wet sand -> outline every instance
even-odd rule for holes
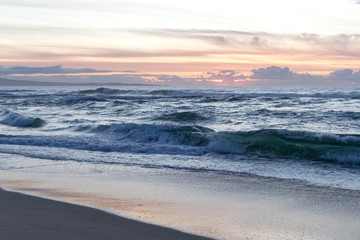
[[[192,235],[171,229],[124,218],[102,211],[91,208],[25,195],[17,193],[0,190],[0,238],[3,240],[10,240],[14,239],[19,240],[26,239],[49,240],[63,239],[72,240],[85,239],[89,240],[94,239],[98,240],[103,239],[119,239],[136,240],[151,239],[162,240],[177,239],[182,240],[186,239],[191,240],[205,240],[209,238]]]
[[[0,171],[0,184],[4,189],[42,197],[91,207],[113,213],[114,215],[84,207],[72,206],[65,217],[65,210],[53,210],[49,207],[42,208],[42,203],[29,203],[29,196],[19,195],[7,201],[8,207],[1,203],[1,213],[7,210],[8,214],[0,214],[5,223],[4,216],[12,220],[6,224],[12,233],[19,231],[24,234],[23,239],[70,239],[72,234],[77,239],[202,239],[197,237],[166,229],[169,228],[201,236],[206,236],[223,240],[295,240],[336,239],[349,240],[360,239],[360,191],[312,185],[302,181],[287,179],[278,179],[245,174],[225,174],[217,172],[198,172],[163,169],[146,169],[135,167],[118,167],[114,169],[103,169],[105,173],[71,174],[71,168],[76,168],[77,172],[84,168],[88,173],[88,165],[73,163],[56,168],[57,173],[49,174],[47,165],[30,171],[22,169]],[[24,211],[26,219],[22,222],[15,217]],[[139,223],[144,222],[166,227],[164,228]],[[38,216],[35,220],[40,222],[32,223],[32,214]],[[10,197],[10,193],[2,192],[0,197],[3,202],[2,194]],[[7,239],[5,234],[0,232],[1,239]],[[62,204],[55,202],[55,209]],[[40,201],[36,197],[30,201]],[[136,221],[131,221],[120,218],[122,217]],[[37,214],[49,214],[45,217]],[[174,234],[173,238],[166,234]],[[0,227],[6,226],[0,222]],[[48,200],[41,200],[48,204]],[[56,217],[55,213],[61,215]]]

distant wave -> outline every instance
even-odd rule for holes
[[[284,99],[282,100],[297,98],[313,98],[322,99],[320,98],[329,99],[336,98],[355,99],[360,98],[360,94],[358,93],[311,93],[307,94],[293,93],[243,93],[245,94],[234,95],[234,94],[228,98],[228,101],[242,101],[253,98],[263,98],[263,100],[266,100],[271,101],[275,99],[273,98],[280,99]]]
[[[18,127],[35,127],[33,128],[42,127],[45,123],[45,121],[40,118],[38,118],[28,117],[17,113],[9,112],[11,111],[7,111],[3,114],[3,118],[0,122],[1,124]]]
[[[208,89],[153,89],[153,87],[132,89],[112,88],[99,87],[99,88],[79,90],[66,92],[54,91],[50,96],[48,93],[44,94],[33,90],[22,90],[18,89],[0,90],[0,95],[4,96],[19,97],[24,98],[43,97],[48,100],[52,98],[56,98],[60,97],[57,102],[65,104],[74,103],[84,101],[104,101],[113,99],[136,100],[146,99],[190,98],[199,99],[202,103],[211,102],[242,102],[251,99],[261,99],[263,101],[271,101],[280,99],[284,100],[288,99],[289,100],[296,98],[329,99],[360,99],[360,93],[356,91],[348,92],[335,91],[311,92],[302,91],[294,92],[257,92],[247,88],[237,90],[235,89],[230,90]]]
[[[200,90],[198,91],[194,90],[190,91],[176,90],[165,90],[157,90],[146,92],[146,94],[161,96],[174,97],[200,97],[217,98],[221,98],[226,101],[242,101],[246,100],[250,98],[266,98],[271,101],[273,97],[274,98],[286,99],[299,98],[327,98],[325,99],[334,98],[360,99],[360,94],[357,92],[344,93],[344,92],[318,93],[287,93],[270,92],[262,93],[257,92],[241,93],[237,94],[234,92],[226,92],[206,90]]]
[[[72,95],[59,98],[58,102],[61,104],[73,104],[81,102],[97,102],[115,100],[142,100],[157,99],[158,97],[151,96],[137,95],[115,95],[99,94],[97,95]]]
[[[79,93],[84,94],[114,94],[130,92],[127,90],[122,90],[110,88],[104,88],[103,87],[99,88],[86,90],[80,90]]]
[[[155,118],[155,120],[173,121],[176,122],[192,122],[204,120],[210,119],[196,112],[186,111],[183,112],[177,112],[166,114],[164,114]]]
[[[106,99],[100,96],[67,96],[59,99],[59,103],[67,104],[80,102],[93,101],[106,101]]]
[[[309,111],[294,111],[293,109],[287,110],[281,110],[281,106],[277,106],[277,108],[275,109],[271,109],[263,108],[246,113],[250,116],[269,117],[278,117],[276,118],[285,117],[289,117],[305,119],[308,117],[312,117],[314,119],[316,114],[318,118],[320,117],[325,119],[328,118],[334,119],[335,118],[339,120],[339,121],[356,120],[360,119],[360,112],[346,111],[335,111],[331,110],[331,111],[322,112],[321,115],[317,112]],[[286,104],[285,107],[287,107]]]
[[[345,92],[317,93],[285,93],[269,92],[263,93],[259,92],[237,93],[233,91],[212,91],[211,89],[193,90],[169,90],[165,89],[155,90],[147,90],[141,89],[133,90],[129,89],[101,88],[82,90],[74,92],[69,92],[67,96],[62,96],[58,101],[59,103],[66,104],[70,104],[79,102],[90,101],[126,100],[141,100],[164,99],[176,99],[180,98],[191,99],[199,99],[199,101],[204,103],[209,102],[242,102],[251,99],[259,99],[270,102],[279,99],[283,100],[297,98],[326,99],[338,98],[349,99],[360,99],[360,94],[357,92],[343,93]]]

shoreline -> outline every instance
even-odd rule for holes
[[[321,239],[337,239],[350,240],[360,238],[360,232],[357,223],[360,219],[360,191],[318,186],[313,185],[297,180],[260,177],[249,175],[229,175],[211,172],[202,172],[180,171],[165,169],[145,169],[137,167],[120,167],[112,174],[95,173],[79,175],[69,174],[67,168],[60,170],[58,174],[53,174],[20,170],[0,170],[0,185],[9,190],[26,194],[97,209],[118,216],[185,232],[199,236],[205,236],[216,239],[236,240],[251,239],[257,240],[302,239],[306,240]],[[85,165],[79,164],[70,166],[80,168]]]
[[[181,240],[185,239],[194,240],[212,240],[209,238],[190,234],[176,230],[128,219],[96,209],[78,205],[26,195],[21,193],[7,191],[0,188],[0,233],[1,239],[8,240],[15,239],[19,240],[24,239],[39,239],[37,240],[58,239],[84,239],[93,240],[106,239],[132,239],[137,240],[148,239],[161,240],[176,239]]]

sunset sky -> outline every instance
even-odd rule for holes
[[[257,0],[247,1],[224,0],[220,1],[190,0],[175,1],[155,0],[150,1],[140,0],[121,1],[117,0],[64,0],[60,1],[44,0],[0,0],[0,77],[4,78],[46,81],[88,81],[148,83],[185,85],[244,85],[261,83],[276,84],[336,84],[344,81],[348,84],[360,84],[360,2],[355,0],[304,0],[300,1],[284,0]]]

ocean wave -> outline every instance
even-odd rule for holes
[[[232,91],[220,91],[208,89],[206,90],[175,90],[162,89],[149,91],[148,90],[147,94],[159,96],[174,97],[197,97],[210,98],[205,100],[213,101],[215,99],[221,99],[225,101],[242,101],[247,100],[253,98],[261,98],[265,101],[271,101],[275,99],[287,100],[291,100],[295,98],[311,98],[322,99],[320,98],[329,99],[335,98],[356,99],[360,99],[360,94],[357,92],[328,92],[318,93],[320,92],[309,93],[273,92],[239,92],[239,93]]]
[[[240,102],[245,101],[250,99],[242,96],[230,96],[230,97],[226,99],[226,101],[233,102]]]
[[[203,91],[189,90],[170,90],[165,89],[161,90],[155,90],[147,92],[146,94],[158,96],[156,97],[165,97],[170,98],[168,97],[177,98],[191,98],[216,97],[223,97],[227,95],[227,94],[222,93],[218,93],[215,91],[207,91],[201,90]]]
[[[0,144],[6,144],[27,145],[61,147],[97,151],[110,151],[191,155],[201,155],[209,153],[224,154],[233,154],[271,159],[290,159],[318,161],[360,164],[360,135],[346,135],[326,134],[301,131],[266,129],[255,131],[230,131],[216,132],[212,129],[201,126],[183,126],[167,124],[146,124],[124,123],[122,124],[96,125],[79,125],[72,129],[80,135],[75,137],[65,136],[14,136],[0,135]]]
[[[287,110],[282,110],[282,106],[275,105],[276,109],[268,108],[263,108],[247,112],[247,116],[269,117],[280,118],[284,117],[285,118],[297,118],[305,120],[310,117],[313,119],[317,118],[320,119],[338,119],[338,121],[349,121],[356,120],[360,119],[360,112],[348,111],[326,111],[322,112],[320,111],[308,111],[310,110],[302,111],[294,111],[293,109]],[[286,105],[283,106],[287,107]]]
[[[184,155],[193,155],[195,156],[205,154],[207,150],[205,147],[210,143],[205,134],[214,130],[200,126],[183,126],[163,125],[141,124],[123,123],[125,124],[118,124],[91,126],[80,126],[74,129],[74,131],[82,131],[90,133],[79,136],[58,135],[54,136],[24,136],[0,135],[0,144],[40,146],[59,147],[73,149],[89,150],[93,151],[118,152],[150,153]]]
[[[175,90],[156,90],[148,92],[152,95],[169,95],[178,91]]]
[[[192,122],[206,120],[210,118],[208,117],[206,117],[200,114],[200,113],[188,111],[183,111],[185,112],[177,112],[166,114],[164,114],[155,118],[155,120],[173,121],[176,122]]]
[[[141,124],[125,123],[123,124],[113,124],[107,127],[102,126],[103,132],[102,130],[101,134],[111,135],[121,139],[130,139],[137,143],[156,143],[160,144],[181,145],[195,146],[196,147],[205,146],[209,143],[206,134],[207,133],[215,132],[212,129],[200,126],[187,126],[165,125],[145,124]]]
[[[117,106],[122,105],[129,104],[129,102],[120,100],[116,100],[110,104],[112,105],[110,106]]]
[[[212,139],[209,147],[219,152],[226,153],[257,155],[263,157],[273,158],[300,159],[318,161],[330,161],[347,162],[360,163],[360,136],[356,135],[335,135],[307,132],[283,130],[266,129],[264,130],[241,132],[220,132],[211,136]]]
[[[117,89],[109,88],[100,87],[100,88],[84,90],[80,90],[79,93],[82,94],[111,94],[126,93],[130,91],[126,90],[121,90]]]
[[[297,98],[304,98],[325,99],[334,99],[338,98],[343,99],[355,99],[360,98],[360,94],[358,93],[344,93],[338,92],[340,93],[308,93],[304,94],[300,93],[247,93],[235,95],[231,96],[228,100],[229,101],[242,101],[253,98],[262,98],[263,101],[272,101],[276,99],[287,100],[291,100]]]
[[[0,122],[1,124],[18,127],[32,127],[36,128],[41,127],[45,124],[45,121],[40,118],[37,118],[25,116],[17,113],[9,112],[11,111],[6,111],[3,115],[2,117],[4,117]]]
[[[64,104],[69,104],[81,102],[92,101],[106,101],[106,98],[105,98],[101,96],[67,96],[59,99],[58,102]]]
[[[341,118],[348,119],[356,120],[360,119],[360,112],[348,111],[334,111],[333,110],[325,112],[325,114],[331,117],[334,116],[341,119]]]
[[[135,153],[158,154],[184,155],[197,156],[205,154],[204,149],[187,145],[159,144],[151,144],[139,141],[130,141],[130,139],[119,139],[99,137],[77,136],[60,135],[52,136],[36,136],[24,135],[20,136],[8,135],[0,135],[0,144],[34,146],[43,146],[55,148],[63,148],[79,150],[85,150],[105,152],[114,152]],[[145,140],[151,140],[150,138]]]
[[[320,161],[360,163],[360,135],[341,135],[296,131],[268,129],[252,131],[216,132],[212,129],[201,126],[188,126],[166,125],[144,124],[133,124],[125,123],[123,124],[99,125],[89,131],[117,141],[122,141],[126,140],[128,144],[134,143],[152,146],[158,153],[173,154],[178,153],[181,148],[186,147],[197,148],[196,155],[200,152],[204,153],[235,154],[273,158],[300,159],[308,160]],[[162,148],[169,145],[177,147],[176,153],[163,151]],[[181,153],[192,155],[192,151]]]
[[[224,91],[217,91],[209,89],[204,90],[175,90],[163,89],[149,90],[141,89],[133,90],[129,89],[125,90],[109,88],[98,88],[94,89],[82,90],[76,92],[72,92],[67,96],[62,96],[58,102],[66,104],[87,101],[127,100],[140,100],[163,99],[199,99],[199,101],[203,103],[212,102],[241,102],[253,99],[258,99],[264,102],[270,102],[279,100],[288,101],[299,98],[310,99],[313,101],[318,100],[338,98],[343,99],[355,99],[360,98],[360,94],[355,92],[348,93],[344,92],[318,93],[293,93],[285,92],[287,93],[269,92],[246,92]]]
[[[22,93],[33,92],[32,90],[28,90],[16,89],[1,89],[0,92],[0,96],[19,96],[19,93],[21,97],[24,94]]]
[[[138,101],[142,101],[155,99],[159,99],[160,98],[155,96],[139,95],[108,95],[101,94],[97,95],[74,95],[70,96],[62,97],[58,100],[58,103],[63,104],[71,104],[85,102],[90,101],[94,102],[111,101],[122,100],[126,100],[133,101],[131,100]]]

